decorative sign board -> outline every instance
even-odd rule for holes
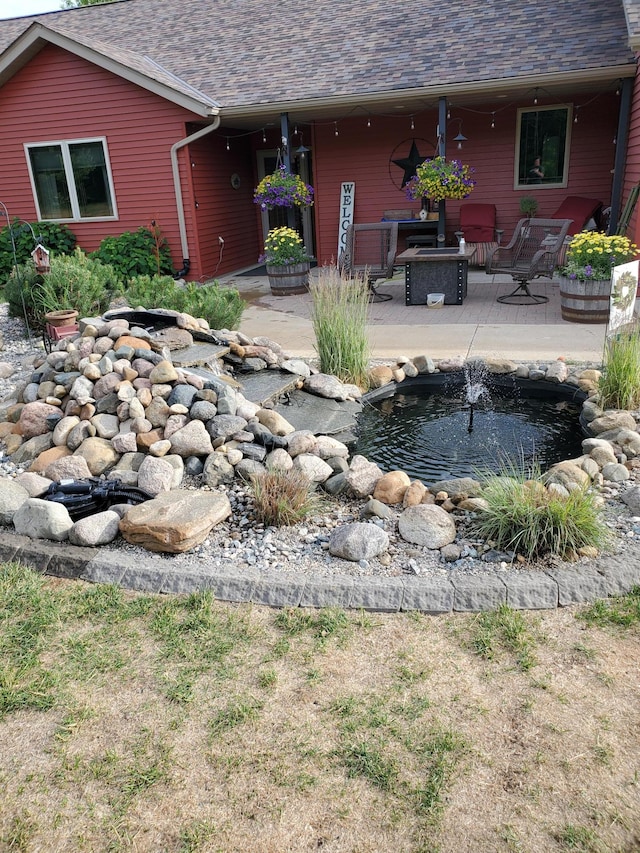
[[[353,223],[354,209],[355,182],[345,182],[341,184],[339,223],[338,246],[338,260],[346,248],[346,236],[349,225]]]
[[[632,321],[634,314],[638,284],[640,261],[633,261],[626,264],[618,265],[613,268],[609,323],[609,332],[614,330]]]

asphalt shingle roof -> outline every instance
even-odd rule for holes
[[[111,4],[86,7],[0,22],[0,50],[4,50],[34,20],[84,43],[99,42],[123,60],[145,62],[144,73],[152,73],[145,56],[225,108],[313,99],[326,100],[439,85],[461,84],[609,67],[624,66],[633,61],[627,30],[640,32],[640,2],[634,0],[557,0],[553,3],[453,0],[438,6],[419,0],[353,2],[349,0],[200,0],[120,0]]]

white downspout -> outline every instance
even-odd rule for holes
[[[220,115],[214,117],[213,123],[201,129],[189,136],[175,143],[171,148],[170,152],[179,227],[183,261],[183,267],[187,270],[181,274],[186,274],[190,265],[189,251],[183,202],[183,197],[179,173],[178,156],[178,151],[185,146],[214,131],[219,128],[221,121]]]

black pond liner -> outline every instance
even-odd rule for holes
[[[450,478],[477,477],[486,472],[498,472],[506,466],[512,466],[519,470],[534,463],[544,471],[554,463],[582,455],[581,443],[585,435],[580,422],[580,409],[587,395],[572,385],[523,379],[512,376],[490,375],[482,378],[489,394],[483,394],[473,408],[472,430],[469,432],[471,412],[467,400],[466,373],[459,372],[422,375],[365,394],[363,411],[358,417],[358,436],[354,451],[379,465],[385,471],[400,469],[427,484]]]

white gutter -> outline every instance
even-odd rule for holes
[[[220,126],[221,120],[219,115],[214,118],[212,123],[199,130],[193,134],[175,143],[171,148],[170,152],[178,219],[183,261],[183,265],[190,260],[183,201],[183,197],[179,173],[178,155],[178,151],[187,145],[216,130]]]

